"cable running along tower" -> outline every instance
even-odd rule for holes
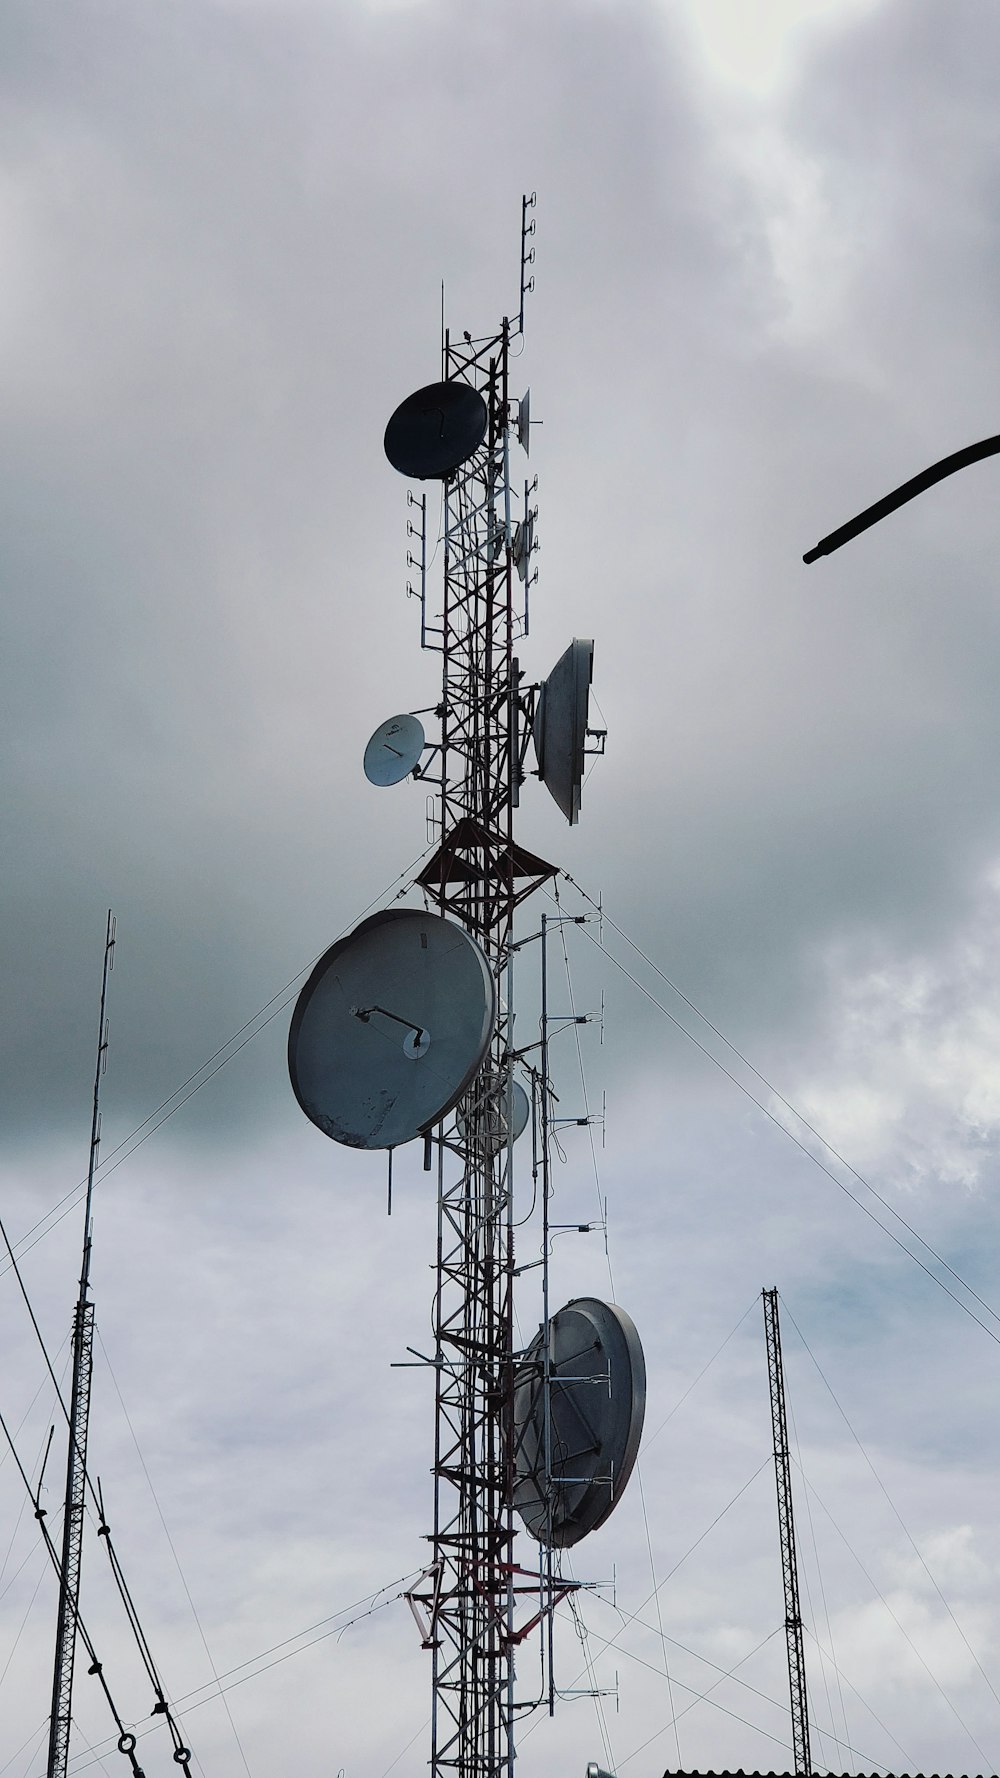
[[[809,1732],[803,1634],[799,1597],[790,1466],[778,1305],[777,1288],[762,1292],[767,1352],[785,1610],[785,1624],[790,1692],[794,1769],[797,1778],[808,1778],[812,1771]]]
[[[434,1313],[435,1424],[432,1559],[409,1599],[432,1666],[431,1778],[512,1778],[517,1721],[543,1704],[553,1708],[552,1621],[555,1605],[577,1587],[559,1573],[559,1552],[602,1523],[620,1496],[637,1453],[646,1391],[641,1347],[631,1319],[614,1305],[583,1297],[548,1315],[551,1094],[545,934],[562,916],[516,931],[521,906],[557,869],[517,844],[513,828],[533,744],[538,775],[571,825],[579,816],[585,752],[603,752],[604,733],[587,729],[593,643],[575,638],[544,682],[529,684],[517,653],[528,633],[535,544],[535,482],[514,485],[512,454],[530,448],[530,398],[510,391],[512,345],[521,340],[533,258],[534,196],[523,199],[519,314],[483,338],[442,332],[441,381],[419,389],[395,410],[384,433],[388,461],[412,481],[441,486],[441,606],[429,588],[428,493],[409,493],[411,594],[419,599],[421,644],[442,659],[438,735],[428,743],[418,711],[392,717],[375,730],[365,754],[365,775],[379,786],[417,778],[430,793],[434,851],[410,887],[419,905],[376,913],[321,958],[298,998],[289,1033],[289,1076],[303,1111],[326,1135],[349,1146],[389,1150],[403,1143],[417,1139],[438,1194]],[[526,1245],[534,1206],[535,1245],[525,1267],[540,1273],[542,1321],[526,1352],[514,1345],[515,1235]],[[538,966],[540,1020],[523,1046],[515,1029],[515,975],[532,955]],[[544,1679],[519,1690],[515,1654],[528,1637],[538,1638]],[[514,1543],[522,1524],[537,1547],[522,1561]]]

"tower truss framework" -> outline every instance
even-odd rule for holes
[[[548,1617],[565,1587],[553,1583],[551,1562],[524,1570],[513,1557],[514,1382],[513,1289],[515,1270],[512,1087],[516,909],[555,869],[514,843],[514,823],[532,714],[532,694],[523,688],[515,645],[526,630],[532,523],[525,487],[522,524],[515,519],[510,454],[517,443],[510,386],[511,343],[520,336],[531,252],[530,198],[522,211],[521,316],[485,339],[442,340],[443,376],[477,388],[489,416],[482,445],[443,485],[443,601],[439,622],[428,622],[426,582],[426,500],[421,504],[422,643],[442,654],[440,741],[422,778],[435,781],[439,845],[418,880],[440,909],[477,937],[496,980],[499,1014],[489,1059],[461,1105],[457,1134],[439,1126],[425,1153],[437,1155],[438,1213],[434,1313],[435,1423],[433,1560],[411,1600],[433,1659],[431,1778],[510,1778],[514,1767],[516,1720],[537,1698],[519,1704],[514,1687],[517,1644]],[[544,1053],[532,1071],[535,1105],[548,1103]],[[506,1093],[506,1142],[497,1143],[497,1111]]]
[[[765,1289],[762,1294],[767,1352],[785,1611],[785,1626],[790,1694],[794,1768],[797,1778],[807,1778],[812,1771],[807,1702],[803,1629],[799,1597],[789,1451],[777,1289]]]

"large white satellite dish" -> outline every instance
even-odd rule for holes
[[[489,1048],[496,1017],[496,988],[486,957],[473,937],[451,920],[415,909],[389,909],[373,916],[331,947],[318,962],[298,997],[288,1034],[288,1065],[292,1087],[304,1113],[332,1140],[362,1149],[391,1149],[423,1133],[453,1108],[481,1067]]]
[[[588,720],[589,692],[592,677],[594,644],[592,639],[574,639],[538,690],[532,733],[540,778],[571,825],[579,819]]]

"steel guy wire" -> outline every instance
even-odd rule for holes
[[[835,1650],[834,1643],[810,1497],[807,1489],[805,1497],[806,1515],[817,1576],[827,1636],[831,1651]],[[802,1559],[803,1552],[797,1526],[795,1532],[796,1551],[804,1585],[809,1616],[815,1621],[817,1615],[814,1607],[808,1567]],[[787,1412],[799,1467],[802,1468],[801,1449],[792,1395],[786,1391]],[[826,1660],[821,1657],[821,1673],[830,1724],[835,1720],[829,1685]],[[841,1690],[840,1703],[846,1738],[844,1744],[850,1749],[850,1740]],[[827,1731],[814,1724],[821,1745],[827,1737]],[[835,1730],[832,1737],[839,1745]]]
[[[905,1763],[906,1770],[912,1772],[918,1763],[902,1745],[897,1738],[884,1722],[867,1699],[852,1682],[847,1674],[838,1667],[831,1650],[824,1649],[812,1631],[804,1625],[804,1631],[816,1645],[820,1652],[836,1669],[839,1681],[845,1683],[861,1705],[870,1715],[901,1754]]]
[[[384,1599],[379,1596],[388,1589],[380,1589],[366,1600],[366,1609],[344,1623],[326,1630],[299,1648],[294,1648],[239,1678],[232,1678],[232,1684],[222,1687],[225,1692],[231,1691],[301,1653],[305,1652],[333,1636],[338,1637],[356,1623],[404,1597],[405,1589],[422,1571],[414,1571],[399,1583],[401,1590]],[[179,1698],[177,1702],[186,1706],[188,1713],[218,1700],[218,1693],[209,1690],[207,1696],[198,1697],[198,1692],[206,1691],[210,1682],[206,1682]],[[241,1672],[242,1668],[263,1660],[265,1655],[284,1648],[287,1644],[309,1634],[309,1629],[290,1637],[220,1675],[220,1680],[224,1681]],[[73,1774],[88,1769],[94,1761],[73,1762]],[[155,1731],[155,1724],[135,1731],[138,1740]],[[330,1620],[319,1620],[319,1624],[309,1627],[314,1628]]]
[[[698,1702],[710,1700],[712,1692],[727,1679],[734,1680],[736,1684],[753,1692],[764,1700],[783,1710],[787,1708],[784,1704],[779,1704],[777,1700],[772,1700],[745,1681],[736,1679],[737,1670],[751,1659],[779,1633],[778,1626],[771,1631],[751,1650],[745,1655],[729,1670],[718,1669],[720,1676],[703,1695],[694,1697],[691,1702],[679,1713],[681,1717],[695,1707]],[[644,1742],[618,1762],[620,1766],[626,1765],[667,1731],[669,1725],[658,1730]],[[652,1629],[641,1620],[633,1619],[641,1628]],[[707,1658],[695,1655],[696,1660]],[[717,1664],[709,1662],[713,1667]]]
[[[805,1486],[813,1495],[841,1539],[874,1592],[909,1646],[945,1704],[949,1708],[975,1748],[985,1765],[989,1764],[986,1754],[911,1637],[849,1540],[800,1465],[796,1464]]]
[[[9,1768],[31,1742],[36,1742],[36,1751],[40,1746],[43,1739],[48,1733],[49,1720],[47,1717],[39,1730],[33,1730],[17,1750],[8,1758],[0,1769],[0,1778]],[[34,1751],[29,1757],[29,1766],[35,1757]]]
[[[676,1562],[659,1583],[655,1591],[662,1589],[711,1532],[772,1462],[772,1454],[770,1450],[760,1465]],[[616,1645],[625,1627],[624,1623],[618,1633],[605,1644],[605,1649]],[[639,1604],[637,1611],[642,1611],[655,1595],[651,1592]],[[581,1670],[571,1683],[570,1690],[583,1676],[585,1669]],[[532,1732],[536,1724],[525,1731],[525,1737]],[[658,1673],[662,1675],[661,1669],[652,1669]]]
[[[749,1316],[758,1306],[760,1297],[755,1297],[748,1306],[739,1320],[685,1390],[654,1431],[644,1438],[644,1449],[648,1451],[649,1446],[665,1427],[715,1362]]]
[[[675,1681],[680,1688],[693,1694],[691,1701],[679,1715],[684,1716],[701,1703],[708,1703],[748,1727],[772,1740],[776,1740],[782,1745],[787,1745],[758,1724],[752,1723],[748,1720],[729,1710],[712,1697],[712,1692],[727,1679],[734,1679],[739,1666],[749,1660],[779,1634],[783,1626],[776,1626],[758,1645],[739,1661],[733,1669],[721,1673],[719,1678],[706,1692],[699,1692],[696,1688],[686,1685],[680,1680]],[[745,1682],[737,1679],[735,1682],[742,1687],[751,1691],[764,1701],[783,1712],[787,1712],[787,1704],[771,1697]],[[641,1664],[656,1675],[661,1671],[647,1661],[623,1647],[620,1652],[628,1658]],[[883,1763],[875,1760],[869,1756],[863,1755],[872,1769]],[[619,1763],[624,1764],[644,1748],[639,1747]],[[638,1619],[630,1619],[649,1631],[653,1626],[645,1625]],[[666,1733],[666,1729],[661,1729],[658,1734]],[[833,1735],[831,1739],[838,1740]],[[656,1735],[650,1739],[657,1739]],[[648,1741],[643,1746],[649,1745]]]
[[[780,1746],[787,1747],[788,1743],[784,1740],[726,1707],[713,1698],[710,1693],[694,1693],[693,1704],[704,1702],[747,1728]],[[601,1637],[599,1632],[592,1632],[602,1644],[602,1653],[613,1647],[621,1655],[646,1669],[662,1679],[663,1675],[662,1669],[626,1648],[619,1645],[617,1636],[609,1640]],[[677,1683],[683,1690],[695,1692],[694,1688],[686,1686],[678,1679]],[[565,1618],[565,1613],[560,1611],[558,1615]],[[529,1728],[524,1738],[533,1731]]]
[[[937,1580],[897,1508],[866,1449],[791,1312],[785,1304],[787,1315],[821,1379],[897,1521],[985,1682],[995,1702],[1000,1706],[1000,1697],[956,1617]]]
[[[29,1618],[47,1569],[47,1564],[43,1558],[38,1576],[28,1604],[0,1676],[0,1689],[1,1689]],[[18,1575],[30,1557],[37,1552],[38,1546],[34,1545],[17,1570]]]
[[[589,939],[664,1017],[691,1042],[780,1131],[878,1227],[961,1309],[999,1346],[1000,1336],[965,1302],[814,1153],[686,1026],[616,957],[584,928]],[[816,1138],[913,1236],[937,1262],[1000,1324],[1000,1314],[899,1214],[777,1090],[659,969],[604,911],[603,918],[703,1021],[774,1095]],[[563,872],[582,896],[596,909],[599,905]]]
[[[323,953],[319,953],[304,966],[265,1002],[262,1007],[208,1057],[205,1063],[195,1070],[151,1113],[112,1149],[107,1151],[105,1157],[96,1170],[95,1177],[98,1184],[114,1171],[211,1079],[251,1042],[289,1002],[292,990]],[[17,1241],[16,1246],[21,1257],[48,1234],[74,1206],[87,1183],[83,1179],[68,1192]],[[349,931],[401,883],[403,887],[397,890],[394,899],[407,892],[412,885],[411,875],[433,848],[434,842],[430,842],[404,870],[350,922],[332,942]],[[248,1037],[234,1049],[230,1049],[243,1034],[249,1032]],[[269,1012],[275,1001],[287,996],[273,1012]],[[181,1094],[185,1095],[176,1106],[171,1103]],[[157,1118],[154,1128],[147,1131],[146,1126],[152,1123]],[[1,1279],[10,1268],[10,1263],[0,1274]],[[50,1217],[55,1218],[47,1227],[43,1227]],[[40,1230],[35,1242],[29,1238]],[[216,1068],[211,1065],[222,1057]],[[127,1146],[128,1153],[120,1154]],[[186,1093],[185,1089],[190,1086],[192,1090]]]
[[[641,1471],[637,1461],[636,1468],[643,1521],[649,1559],[650,1571],[656,1608],[658,1629],[663,1657],[664,1671],[667,1682],[671,1722],[674,1734],[678,1771],[684,1769],[679,1741],[678,1718],[674,1701],[673,1688],[667,1652],[667,1640],[663,1631],[660,1596],[657,1584],[652,1545]]]

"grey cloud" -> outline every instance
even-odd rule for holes
[[[784,1089],[879,1079],[896,1027],[850,1043],[851,984],[881,960],[926,958],[947,971],[977,926],[978,884],[997,848],[994,545],[988,466],[809,571],[798,558],[822,532],[951,445],[993,430],[996,126],[986,92],[995,28],[981,11],[906,2],[818,33],[788,96],[761,114],[706,84],[668,7],[332,8],[7,8],[0,51],[10,263],[1,476],[6,1207],[15,1234],[67,1189],[84,1159],[104,908],[122,921],[104,1118],[109,1145],[141,1118],[399,874],[425,843],[422,792],[370,790],[359,765],[369,730],[390,711],[434,702],[436,662],[421,659],[405,584],[405,491],[380,457],[384,418],[435,367],[440,276],[455,326],[487,327],[515,298],[519,191],[538,187],[538,254],[523,370],[533,389],[542,551],[525,667],[541,676],[574,632],[597,638],[596,688],[611,734],[571,833],[532,783],[522,805],[524,841],[566,866]],[[386,1225],[381,1157],[345,1158],[301,1120],[284,1082],[284,1015],[99,1193],[99,1296],[107,1343],[220,1663],[237,1661],[420,1561],[430,1506],[423,1379],[387,1366],[426,1330],[432,1241],[419,1156],[400,1156],[393,1224]],[[996,1571],[991,1345],[825,1179],[612,973],[605,1051],[587,1051],[594,1106],[606,1082],[614,1284],[648,1342],[653,1431],[762,1287],[778,1282],[921,1538],[971,1522],[975,1552]],[[427,1687],[416,1636],[402,1608],[231,1695],[256,1768],[288,1758],[381,1771],[421,1727]],[[768,1453],[762,1353],[749,1324],[651,1449],[643,1485],[662,1574]],[[668,1633],[732,1662],[781,1622],[768,1476],[664,1595]],[[844,1457],[836,1422],[802,1405],[805,1465],[885,1586],[900,1579],[886,1528]],[[115,1487],[128,1542],[153,1560],[173,1688],[209,1675],[135,1467]],[[913,1181],[914,1221],[987,1297],[996,1199],[987,1173],[978,1199]],[[663,1681],[625,1656],[619,1755],[669,1763]],[[586,1559],[588,1575],[619,1570],[627,1609],[650,1591],[642,1510],[633,1490]],[[691,1765],[781,1763],[776,1743],[699,1705],[680,1741]],[[58,1345],[76,1262],[75,1216],[29,1256],[29,1282]],[[600,1754],[589,1704],[525,1741],[525,1777]],[[952,1770],[977,1758],[930,1702],[912,1705],[918,1769]],[[785,1738],[780,1637],[746,1668],[779,1707],[724,1688],[718,1700]],[[815,169],[819,225],[760,170],[759,128],[775,134],[790,170]],[[561,1244],[557,1288],[610,1290],[598,1234]],[[601,1190],[581,1131],[559,1176],[560,1204],[590,1217]],[[39,1380],[12,1292],[2,1300],[20,1414]],[[191,1715],[205,1767],[237,1757],[219,1705]],[[867,1597],[833,1533],[822,1552],[847,1615]],[[602,961],[581,936],[572,954],[579,1004],[599,1005]],[[51,1636],[36,1618],[11,1674],[42,1674]],[[973,1019],[992,981],[970,968],[949,1011]],[[101,1409],[101,1464],[124,1467],[130,1440]],[[804,281],[791,295],[775,222],[793,232]],[[988,1746],[993,1706],[964,1678],[974,1730]],[[862,1715],[857,1745],[886,1764],[898,1756]],[[950,1107],[932,1098],[920,1139],[932,1155]],[[898,1726],[899,1693],[874,1677],[871,1701]],[[52,1417],[40,1399],[24,1436],[40,1452]],[[893,1131],[875,1159],[885,1185],[904,1147]],[[660,1669],[663,1645],[632,1630],[627,1647]],[[567,1680],[580,1659],[573,1627],[560,1624]],[[47,1706],[24,1685],[25,1736]],[[310,1709],[303,1696],[332,1698],[338,1730]],[[12,1640],[31,1592],[11,1593]],[[579,1102],[570,1052],[559,1090]]]

